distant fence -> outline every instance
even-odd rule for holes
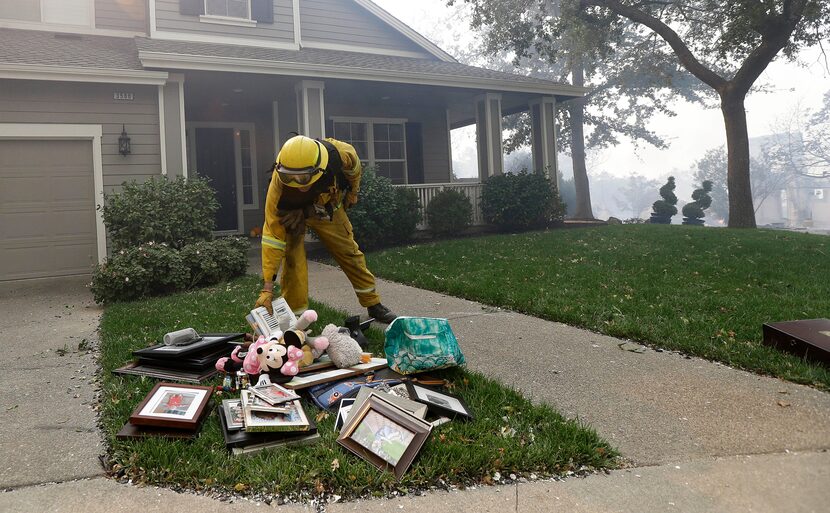
[[[482,183],[448,183],[443,184],[420,184],[400,185],[400,187],[406,187],[415,191],[419,198],[422,209],[421,215],[421,219],[417,227],[420,231],[427,228],[426,209],[432,199],[440,192],[447,189],[452,189],[460,192],[466,195],[469,199],[472,206],[472,225],[476,226],[485,224],[481,210],[481,199]]]

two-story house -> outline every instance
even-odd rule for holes
[[[209,176],[218,194],[217,230],[224,233],[243,233],[262,223],[265,190],[276,151],[293,131],[314,137],[331,136],[353,143],[361,158],[397,183],[420,188],[423,197],[433,185],[451,182],[451,129],[475,124],[480,178],[503,172],[501,116],[528,110],[532,113],[534,167],[556,170],[554,110],[556,102],[583,94],[581,88],[463,65],[422,36],[368,0],[17,0],[0,2],[0,280],[86,273],[107,255],[105,228],[97,205],[123,182],[161,176]]]

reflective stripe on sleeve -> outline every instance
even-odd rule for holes
[[[353,290],[357,293],[368,293],[373,292],[376,290],[375,287],[369,287],[371,288],[363,289],[355,289]]]
[[[263,235],[262,240],[262,245],[277,248],[275,249],[285,250],[286,246],[285,242],[278,239]]]

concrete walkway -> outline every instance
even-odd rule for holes
[[[830,395],[772,378],[761,377],[702,360],[642,349],[636,344],[430,292],[382,281],[378,282],[384,303],[400,314],[449,317],[471,368],[514,386],[535,401],[546,402],[592,426],[631,461],[633,468],[577,479],[531,482],[454,492],[433,492],[423,496],[327,505],[325,511],[422,511],[455,513],[459,511],[690,512],[784,511],[793,512],[826,511],[830,496]],[[163,489],[130,487],[102,478],[96,456],[103,451],[89,404],[93,397],[91,356],[75,350],[82,339],[92,340],[98,313],[78,281],[53,280],[46,284],[0,285],[0,328],[6,340],[0,379],[4,392],[0,397],[0,455],[4,462],[0,476],[0,511],[249,511],[255,504],[242,500],[233,504]],[[311,263],[309,275],[314,298],[353,313],[361,312],[348,282],[338,269]],[[314,511],[313,505],[260,506],[283,511]],[[49,335],[42,335],[40,319],[51,321]]]

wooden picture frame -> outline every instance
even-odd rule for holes
[[[336,442],[382,470],[388,470],[394,473],[396,479],[400,480],[424,444],[432,429],[432,425],[395,406],[376,395],[372,395],[357,409],[353,408]]]
[[[468,420],[472,420],[473,416],[464,400],[460,397],[429,387],[408,381],[407,380],[406,385],[410,400],[425,404],[431,412],[439,416],[445,416],[453,419]]]
[[[130,424],[174,428],[195,431],[199,426],[213,392],[213,387],[160,382],[156,384],[134,410],[129,419]]]

